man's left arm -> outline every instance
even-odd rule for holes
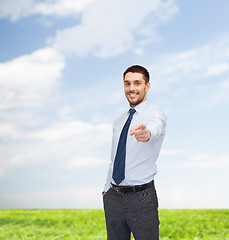
[[[147,142],[151,139],[153,139],[157,137],[158,136],[165,134],[166,124],[167,118],[163,111],[160,110],[146,123],[148,124],[142,124],[138,126],[133,127],[130,132],[132,134],[130,135],[135,135],[135,138],[140,142]]]

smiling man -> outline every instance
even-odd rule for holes
[[[133,233],[135,240],[155,240],[159,239],[158,201],[154,183],[154,177],[157,171],[156,166],[156,161],[158,157],[165,134],[166,123],[167,117],[160,108],[150,105],[147,100],[147,94],[150,88],[149,75],[148,71],[143,66],[135,65],[130,67],[123,73],[124,87],[125,95],[130,105],[130,109],[117,118],[113,127],[113,134],[111,154],[111,161],[103,194],[103,198],[108,240],[130,240],[131,232]]]

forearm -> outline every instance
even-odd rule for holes
[[[108,191],[111,185],[110,183],[111,181],[111,176],[112,172],[111,174],[112,170],[112,160],[111,162],[108,170],[106,182],[104,187],[103,191],[106,192]]]
[[[150,138],[149,140],[156,138],[161,135],[164,135],[166,130],[166,124],[167,118],[165,114],[161,114],[160,117],[159,117],[155,119],[150,120],[146,125],[148,130],[149,130],[150,134]]]

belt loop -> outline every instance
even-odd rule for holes
[[[136,192],[136,189],[134,185],[133,188],[133,192]]]

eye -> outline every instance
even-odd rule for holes
[[[129,82],[125,82],[124,84],[125,86],[129,86],[131,84]]]

